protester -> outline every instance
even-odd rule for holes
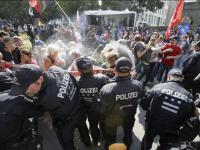
[[[138,55],[145,49],[145,44],[142,42],[141,35],[137,34],[138,35],[135,35],[134,39],[135,43],[132,43],[135,45],[132,45],[133,49],[132,48],[132,52],[135,58],[135,62],[136,68],[137,73],[141,73],[141,68],[140,59]]]
[[[44,25],[37,27],[30,24],[18,25],[14,28],[10,25],[4,27],[5,31],[0,31],[0,91],[9,90],[16,79],[14,76],[15,70],[22,69],[25,64],[30,70],[33,66],[41,67],[42,71],[42,75],[37,79],[36,83],[31,83],[28,93],[21,93],[23,97],[28,95],[36,98],[37,106],[42,106],[47,111],[51,113],[53,125],[63,149],[74,149],[78,145],[72,141],[75,127],[79,129],[81,142],[88,148],[94,148],[93,143],[97,149],[102,148],[102,141],[106,143],[105,148],[115,149],[118,144],[110,145],[111,143],[115,143],[116,127],[121,126],[123,127],[125,134],[123,141],[119,141],[126,144],[126,149],[130,149],[132,140],[131,136],[135,118],[135,112],[138,101],[141,95],[136,98],[131,98],[130,93],[135,92],[142,93],[140,88],[143,88],[139,81],[130,79],[140,79],[147,90],[153,86],[154,88],[146,93],[149,94],[156,87],[159,87],[161,82],[167,81],[167,72],[176,67],[183,67],[184,80],[183,81],[184,88],[192,92],[194,97],[198,97],[199,87],[199,77],[195,78],[200,74],[199,65],[199,30],[180,36],[178,30],[171,32],[170,43],[166,43],[166,39],[161,35],[162,31],[155,27],[144,26],[140,25],[131,29],[125,26],[124,23],[116,24],[108,22],[97,26],[88,26],[85,32],[79,31],[79,27],[73,27],[70,25]],[[128,66],[129,71],[122,75],[118,70],[116,65],[120,59],[125,59],[131,62]],[[81,69],[84,63],[77,65],[83,58],[90,59],[93,67],[89,69],[90,75],[83,73],[89,70]],[[110,107],[110,103],[116,106],[116,110],[105,112],[104,105]],[[30,39],[34,48],[25,48],[24,44]],[[195,127],[198,128],[190,132],[196,137],[200,125],[197,123]],[[30,82],[26,77],[29,74],[21,76],[23,83]],[[107,84],[105,74],[113,79],[112,83]],[[125,104],[132,105],[132,99],[134,102],[132,109],[129,114],[129,108],[125,107]],[[156,126],[151,132],[162,134]],[[113,95],[122,97],[114,103]],[[72,114],[68,114],[70,111],[71,103],[75,108]],[[100,107],[102,111],[101,117],[101,124],[99,124],[99,111]],[[98,88],[94,93],[87,88]],[[79,97],[83,102],[82,107],[79,106]],[[48,137],[44,137],[44,143],[47,144],[45,140],[51,141]],[[189,133],[185,139],[191,141]],[[70,93],[73,101],[68,102]],[[79,89],[74,78],[76,77],[79,84]],[[101,100],[99,103],[99,91],[101,91]],[[100,129],[102,129],[104,136],[100,136]],[[95,103],[90,104],[87,100],[93,100]],[[158,114],[162,114],[162,110],[158,109]],[[88,89],[85,94],[81,89]],[[145,137],[150,132],[146,129]],[[170,122],[169,118],[162,122]],[[86,118],[89,122],[88,127],[86,124]],[[163,136],[161,134],[161,145],[163,144],[162,140]],[[168,80],[166,85],[173,82]],[[31,79],[34,73],[29,75]],[[126,98],[127,92],[130,97]],[[113,85],[114,89],[109,88]],[[65,86],[70,88],[66,90]],[[62,95],[66,101],[63,101]],[[101,147],[98,146],[101,141]],[[78,102],[75,104],[74,99]],[[176,90],[181,88],[178,86]],[[75,93],[72,89],[76,89]],[[18,101],[17,97],[14,101]],[[51,138],[56,138],[52,135]]]
[[[162,56],[162,60],[158,71],[157,77],[158,81],[162,81],[163,73],[164,75],[164,80],[165,82],[167,78],[167,74],[173,67],[175,60],[179,58],[181,54],[181,49],[177,44],[178,40],[176,36],[171,36],[170,38],[170,42],[171,43],[167,44],[161,48],[160,48]]]
[[[21,55],[21,64],[36,64],[37,65],[38,64],[36,60],[32,58],[32,55],[30,51],[25,49],[20,51]]]

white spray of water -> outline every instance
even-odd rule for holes
[[[33,56],[38,62],[41,66],[43,65],[43,61],[44,59],[48,54],[47,49],[48,45],[55,45],[59,47],[59,53],[58,57],[63,60],[65,61],[65,62],[67,68],[72,62],[71,57],[69,54],[70,50],[75,49],[79,51],[82,57],[83,56],[92,56],[92,53],[93,55],[95,49],[88,48],[84,46],[81,42],[73,42],[67,41],[64,26],[62,27],[57,29],[57,33],[56,31],[51,37],[50,36],[46,42],[46,47],[35,47]],[[129,48],[125,45],[121,44],[120,43],[115,41],[111,41],[110,43],[105,46],[108,47],[103,49],[112,49],[118,53],[119,57],[125,56],[126,57],[132,62],[133,66],[135,65],[134,57],[132,53]],[[100,56],[99,57],[100,59]]]
[[[116,41],[112,41],[108,44],[107,44],[102,52],[103,54],[107,52],[112,51],[116,52],[118,55],[118,57],[127,57],[131,62],[134,67],[135,65],[135,63],[134,56],[131,51],[127,46],[120,43]]]
[[[72,62],[73,61],[70,55],[70,51],[73,50],[79,51],[80,55],[83,56],[88,56],[92,55],[93,51],[83,46],[84,45],[80,42],[78,42],[70,41],[72,42],[66,41],[65,35],[64,37],[62,34],[59,34],[55,33],[55,34],[48,38],[48,39],[46,42],[46,46],[42,47],[40,47],[36,46],[33,50],[33,58],[37,60],[38,64],[41,66],[43,66],[44,59],[54,51],[56,51],[59,49],[58,57],[65,62],[65,68],[69,67],[69,66]],[[51,48],[48,50],[46,49]]]

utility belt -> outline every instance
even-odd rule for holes
[[[91,104],[95,103],[95,100],[91,98],[85,98],[82,100],[84,104]]]
[[[100,104],[101,103],[97,100],[99,99],[95,99],[87,98],[89,99],[84,99],[82,100],[83,104],[82,102],[84,109],[98,109]]]

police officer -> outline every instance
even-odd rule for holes
[[[195,77],[200,73],[200,66],[199,68],[200,64],[200,41],[199,41],[195,43],[195,51],[187,58],[183,64],[183,69],[184,81],[183,79],[184,87],[186,87],[188,89],[193,91],[195,95],[196,92],[200,93],[200,82],[194,82]]]
[[[14,77],[13,72],[9,70],[10,71],[6,70],[4,71],[0,71],[0,92],[2,92],[6,90],[9,90],[14,82]]]
[[[25,93],[27,95],[31,97],[37,97],[37,105],[43,106],[45,110],[51,113],[53,124],[56,130],[56,133],[60,143],[64,150],[74,150],[75,148],[73,142],[73,138],[74,130],[76,126],[76,113],[79,108],[79,92],[77,83],[74,77],[63,69],[56,66],[51,66],[48,71],[44,73],[41,68],[35,65],[31,64],[25,64],[27,65],[22,65],[16,70],[15,75],[18,85],[13,86],[11,89],[11,94],[16,95]]]
[[[168,74],[167,81],[169,82],[159,84],[155,86],[150,90],[146,93],[144,97],[140,103],[143,109],[147,111],[146,116],[145,135],[142,142],[142,150],[150,150],[155,136],[160,135],[160,141],[159,139],[160,147],[157,149],[164,150],[168,148],[168,143],[174,143],[178,141],[179,136],[180,128],[190,117],[194,115],[195,110],[194,99],[191,93],[184,89],[181,83],[183,79],[182,72],[180,69],[172,69]]]
[[[184,78],[183,83],[184,87],[191,91],[192,91],[193,95],[197,97],[199,100],[200,92],[200,66],[200,41],[199,41],[194,44],[194,50],[192,54],[187,58],[183,64],[183,72]],[[190,125],[188,125],[186,124],[184,129],[183,132],[183,138],[185,134],[186,135],[187,135],[185,139],[190,141],[194,139],[197,135],[198,133],[200,136],[200,122],[196,120],[192,120],[194,121],[190,121]],[[198,107],[200,107],[200,103],[198,101],[197,106]]]
[[[37,117],[41,115],[43,111],[43,109],[39,107],[34,104],[34,100],[27,97],[23,95],[15,96],[9,94],[9,91],[5,91],[2,93],[0,93],[0,149],[3,150],[41,150],[42,148],[42,141],[37,141],[39,140],[36,127],[35,129],[34,126],[34,122],[32,122],[33,118],[32,120],[27,120],[30,118]]]
[[[131,79],[130,74],[130,73],[132,66],[131,62],[125,57],[121,57],[116,61],[115,68],[115,80],[111,83],[108,84],[104,86],[103,87],[100,92],[100,96],[101,114],[102,128],[105,139],[105,149],[107,150],[109,145],[116,142],[116,131],[118,126],[122,126],[124,130],[124,136],[123,140],[127,147],[127,149],[129,149],[132,143],[132,130],[134,125],[135,119],[135,115],[137,106],[140,99],[143,95],[144,92],[142,84],[138,81],[134,80]]]
[[[85,111],[90,125],[91,136],[93,141],[93,143],[96,147],[98,144],[98,143],[100,135],[100,131],[98,126],[99,124],[99,102],[98,100],[99,96],[99,92],[103,85],[107,84],[109,80],[109,79],[106,75],[100,74],[93,74],[93,69],[91,61],[88,57],[80,57],[76,60],[76,64],[81,76],[77,79],[80,90],[80,99],[82,103],[84,111]],[[86,122],[86,117],[82,122],[85,124]],[[85,125],[82,126],[85,127]],[[82,129],[85,130],[87,129]]]

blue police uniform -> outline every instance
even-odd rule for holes
[[[144,90],[142,85],[139,81],[131,79],[130,73],[132,66],[131,62],[126,58],[125,57],[121,57],[116,61],[115,66],[115,70],[117,74],[113,82],[108,84],[104,86],[103,87],[100,92],[101,120],[103,133],[105,138],[105,149],[107,150],[109,145],[116,142],[116,133],[117,127],[122,126],[124,130],[124,136],[123,140],[127,147],[127,149],[129,149],[132,143],[132,130],[134,125],[135,119],[135,115],[139,100],[141,99],[144,93]]]
[[[74,132],[77,122],[77,118],[76,113],[79,109],[80,103],[78,86],[75,78],[70,74],[66,71],[58,67],[54,66],[50,68],[49,69],[46,75],[44,75],[44,83],[42,87],[42,88],[38,94],[38,105],[42,105],[45,109],[46,110],[51,113],[51,114],[53,121],[54,128],[56,129],[56,133],[60,143],[64,150],[74,150],[75,148],[73,140],[73,136]]]
[[[200,52],[195,52],[189,56],[185,61],[183,64],[183,71],[184,79],[183,81],[184,87],[190,90],[193,90],[194,94],[196,92],[200,93],[200,82],[194,82],[195,77],[200,73]]]
[[[90,145],[89,131],[86,125],[86,118],[87,116],[90,126],[91,135],[94,145],[97,145],[99,140],[100,135],[99,124],[99,104],[98,100],[99,96],[99,92],[103,85],[107,84],[109,80],[109,79],[106,75],[100,74],[93,74],[92,65],[91,60],[87,57],[81,57],[76,60],[76,63],[77,67],[81,74],[81,76],[77,78],[78,83],[80,92],[81,107],[83,111],[80,115],[80,119],[78,124],[78,128],[81,136],[82,141],[88,146]]]
[[[37,94],[37,105],[41,106],[47,111],[51,113],[54,128],[56,129],[56,133],[59,141],[64,150],[74,150],[75,148],[73,141],[73,136],[76,125],[78,119],[76,113],[79,109],[80,105],[78,84],[76,80],[71,74],[59,67],[55,66],[50,67],[48,71],[45,74],[38,66],[30,64],[26,64],[21,66],[15,73],[15,77],[17,78],[17,82],[21,84],[19,86],[15,86],[11,88],[11,94],[18,94],[24,90],[32,83],[36,82],[42,75],[44,80],[43,80],[41,88]],[[25,87],[20,91],[19,88],[21,87]]]
[[[38,117],[43,113],[43,109],[34,104],[34,103],[33,99],[31,99],[23,95],[15,96],[10,95],[8,91],[4,91],[6,92],[0,93],[0,149],[3,150],[29,150],[36,149],[38,143],[34,143],[36,139],[32,139],[38,137],[33,137],[32,131],[37,129],[31,127],[33,127],[33,123],[32,123],[27,119],[31,118]]]
[[[94,144],[97,145],[100,135],[100,131],[98,126],[99,124],[99,104],[98,100],[99,92],[103,85],[107,84],[109,79],[106,75],[100,74],[95,74],[97,75],[86,76],[82,76],[78,79],[78,83],[80,90],[80,99],[82,103],[84,111],[85,111],[87,118],[88,116],[88,122],[89,120],[91,134],[93,141]],[[83,122],[84,124],[86,121],[86,119],[84,119]]]
[[[172,81],[165,83],[161,83],[155,86],[150,90],[146,93],[140,104],[144,110],[147,110],[146,119],[146,124],[145,135],[143,139],[142,145],[142,149],[147,150],[151,149],[152,144],[155,136],[159,134],[160,138],[159,142],[161,146],[160,147],[161,150],[165,150],[168,146],[167,144],[171,142],[177,142],[179,137],[180,127],[193,115],[195,107],[194,103],[194,99],[191,93],[184,89],[180,83]]]
[[[9,72],[4,71],[0,72],[0,92],[2,92],[6,90],[9,90],[13,84],[14,82],[14,74],[13,76],[12,72]]]

